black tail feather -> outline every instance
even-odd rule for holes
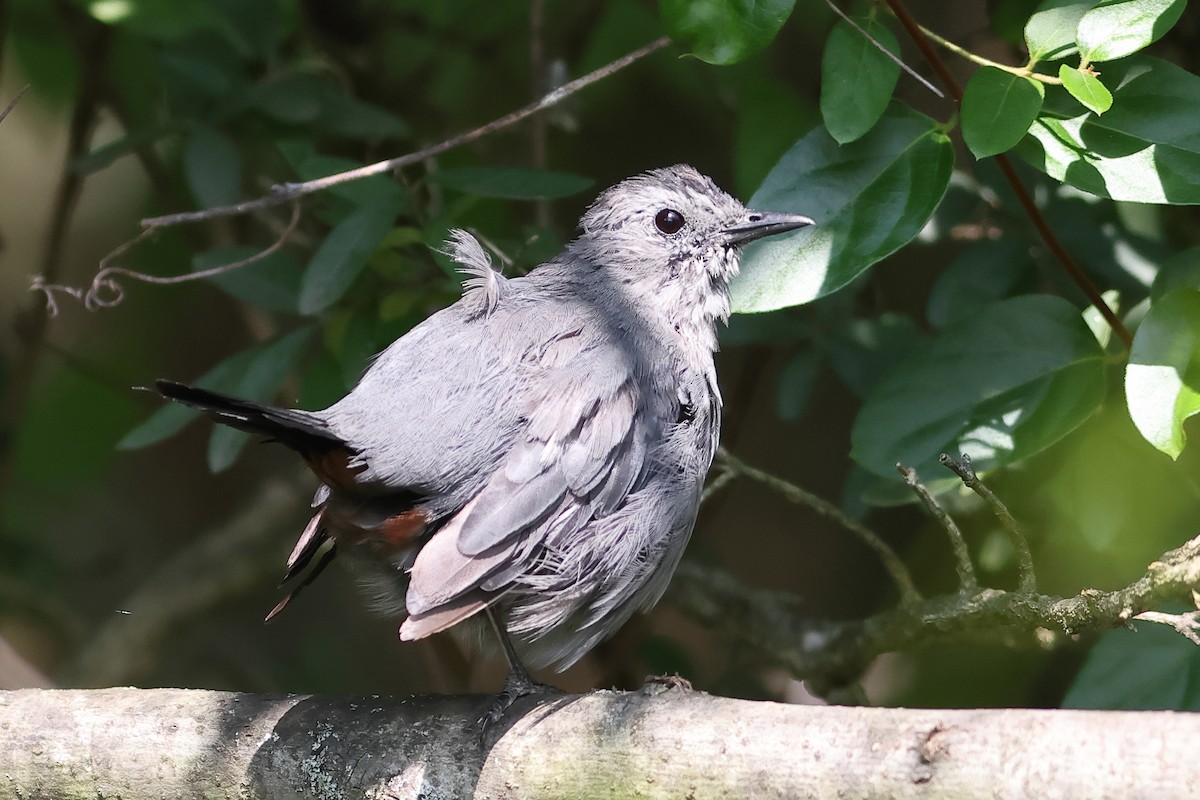
[[[164,397],[203,411],[220,423],[282,443],[307,458],[338,449],[348,449],[346,443],[328,429],[320,418],[308,412],[270,406],[175,382],[161,379],[155,382],[156,388]]]

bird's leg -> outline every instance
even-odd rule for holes
[[[521,662],[512,643],[503,626],[496,617],[492,608],[488,607],[485,612],[502,647],[509,666],[509,673],[502,689],[488,706],[478,723],[486,730],[489,726],[500,720],[510,707],[519,699],[526,696],[541,694],[556,694],[561,692],[555,687],[534,680]]]

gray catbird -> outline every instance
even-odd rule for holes
[[[662,595],[694,525],[703,483],[718,444],[721,404],[714,367],[715,325],[730,315],[728,283],[739,272],[740,244],[813,224],[803,215],[749,211],[691,166],[679,165],[632,177],[603,192],[582,216],[580,235],[558,256],[520,278],[499,275],[477,240],[463,231],[452,231],[449,252],[466,276],[463,298],[416,327],[381,353],[348,396],[321,412],[275,408],[167,381],[156,383],[164,396],[204,410],[219,422],[266,436],[297,451],[320,480],[313,517],[286,562],[291,580],[324,548],[324,553],[300,585],[306,585],[337,552],[356,566],[366,592],[383,611],[406,614],[399,637],[408,641],[488,617],[504,648],[512,670],[492,717],[535,687],[520,663],[564,669]]]

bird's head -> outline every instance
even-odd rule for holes
[[[584,213],[580,223],[582,234],[571,244],[571,252],[596,269],[609,272],[611,280],[631,287],[665,309],[695,317],[698,323],[726,319],[729,313],[728,284],[738,273],[741,245],[763,237],[783,233],[813,224],[810,218],[795,214],[751,210],[718,187],[712,180],[687,164],[648,171],[606,189]]]

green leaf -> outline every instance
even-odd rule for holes
[[[176,128],[175,124],[164,123],[145,128],[139,128],[132,131],[71,160],[68,166],[72,171],[84,175],[102,170],[117,160],[136,151],[140,148],[155,144],[160,139],[174,132]]]
[[[1025,295],[996,304],[944,330],[938,338],[901,363],[869,395],[852,430],[852,458],[868,470],[883,477],[894,477],[897,461],[914,467],[924,476],[939,475],[937,456],[942,452],[969,454],[978,470],[986,471],[1036,453],[1069,433],[1100,405],[1105,389],[1103,353],[1077,309],[1061,298],[1041,295]]]
[[[529,200],[572,196],[591,187],[594,183],[591,179],[578,175],[531,168],[509,167],[480,167],[447,168],[429,175],[428,180],[465,193],[486,197]]]
[[[1186,249],[1171,256],[1162,262],[1151,287],[1151,298],[1156,300],[1172,289],[1184,287],[1200,290],[1200,244]]]
[[[1200,78],[1159,59],[1138,56],[1107,66],[1104,76],[1114,88],[1114,106],[1102,117],[1071,111],[1074,101],[1062,93],[1048,93],[1044,113],[1015,151],[1022,159],[1060,181],[1103,197],[1134,202],[1184,204],[1200,203],[1200,115],[1193,110],[1200,105]]]
[[[297,125],[314,123],[321,115],[329,99],[335,92],[326,81],[315,75],[302,72],[290,72],[271,77],[254,88],[252,99],[265,114],[281,122]]]
[[[198,127],[188,139],[183,152],[184,171],[189,189],[201,207],[212,207],[231,204],[236,201],[240,193],[242,170],[241,155],[235,143],[228,137],[209,127]]]
[[[387,204],[362,206],[337,224],[315,252],[302,278],[299,309],[304,314],[317,314],[341,298],[358,276],[372,253],[392,227],[396,213],[395,207]]]
[[[776,35],[793,11],[795,0],[660,0],[659,7],[665,25],[673,40],[689,43],[693,55],[710,64],[724,65],[735,63],[764,48]]]
[[[961,116],[964,141],[977,159],[1008,151],[1018,143],[1038,116],[1044,97],[1044,90],[1041,83],[992,67],[985,66],[976,71],[967,84],[963,97]]]
[[[988,5],[990,26],[997,36],[1006,42],[1015,45],[1021,44],[1023,40],[1024,28],[1027,23],[1040,4],[1039,0],[994,0]]]
[[[1105,116],[1090,123],[1084,132],[1094,149],[1102,153],[1136,145],[1119,137],[1131,136],[1150,142],[1170,145],[1200,155],[1200,114],[1195,112],[1200,105],[1200,77],[1166,61],[1148,56],[1139,56],[1119,63],[1106,65],[1104,75],[1107,84],[1114,87],[1114,106]],[[1073,117],[1072,112],[1062,115]]]
[[[1059,76],[1066,90],[1085,107],[1099,115],[1110,109],[1113,103],[1113,96],[1096,75],[1088,71],[1077,69],[1064,64],[1059,68]]]
[[[807,407],[816,383],[816,379],[821,363],[820,354],[814,349],[809,347],[796,354],[780,373],[776,399],[776,412],[781,419],[791,421],[798,419]]]
[[[873,264],[912,240],[931,216],[948,186],[953,164],[953,147],[936,122],[896,102],[866,136],[848,145],[839,145],[821,128],[803,137],[781,158],[749,203],[758,210],[803,213],[816,219],[816,227],[755,243],[745,248],[740,277],[732,286],[733,310],[738,313],[759,312],[804,303],[837,290]]]
[[[1079,22],[1087,11],[1096,4],[1097,0],[1046,0],[1037,9],[1026,24],[1024,33],[1026,45],[1032,62],[1061,59],[1077,51],[1076,34]]]
[[[156,443],[174,435],[199,416],[199,412],[174,402],[165,403],[145,421],[127,433],[115,446],[119,449],[139,449]],[[236,387],[238,380],[257,353],[257,349],[253,348],[227,358],[195,380],[196,385],[228,393]]]
[[[856,140],[872,128],[886,110],[900,74],[900,66],[849,23],[841,20],[829,33],[822,60],[820,106],[826,129],[835,140],[843,144]],[[893,33],[875,17],[855,17],[855,22],[873,38],[894,54],[899,52],[899,45]]]
[[[1182,427],[1185,420],[1200,411],[1200,291],[1184,287],[1170,290],[1153,302],[1149,311],[1136,332],[1126,371],[1125,386],[1129,412],[1137,429],[1150,444],[1173,459],[1178,459],[1187,440]]]
[[[1105,0],[1083,15],[1079,23],[1076,38],[1082,58],[1085,62],[1112,61],[1132,54],[1162,37],[1178,20],[1186,5],[1186,0]]]
[[[1083,318],[1101,346],[1106,349],[1112,338],[1113,332],[1111,325],[1096,305],[1092,304],[1083,311]],[[1119,291],[1110,289],[1103,292],[1101,297],[1106,307],[1119,316],[1121,312],[1121,295]]]
[[[1070,120],[1041,119],[1030,128],[1030,135],[1015,150],[1022,159],[1056,179],[1093,194],[1118,200],[1149,203],[1200,204],[1200,156],[1163,145],[1141,142],[1136,149],[1126,149],[1124,155],[1101,157],[1085,145],[1082,131],[1094,116],[1088,114]]]
[[[312,326],[299,329],[254,349],[242,373],[228,392],[234,396],[261,402],[270,401],[291,374],[304,352],[305,347],[314,331]],[[207,459],[211,472],[220,472],[232,465],[239,453],[251,439],[251,435],[223,425],[215,425],[209,441]]]
[[[728,73],[732,80],[738,103],[733,145],[734,188],[736,196],[749,196],[760,185],[775,163],[799,137],[820,123],[819,111],[801,97],[796,88],[761,71],[745,72],[731,69]]]
[[[1029,271],[1033,264],[1026,241],[1017,237],[1008,236],[995,240],[985,239],[973,244],[951,262],[935,281],[929,293],[926,314],[931,325],[940,328],[977,314],[987,306],[1008,296],[1017,286],[1021,278]]]
[[[1200,711],[1200,648],[1166,625],[1136,621],[1136,632],[1121,629],[1105,632],[1091,651],[1063,700],[1063,708],[1081,708],[1127,710],[1171,709],[1185,711]]]
[[[1,10],[5,17],[4,44],[10,44],[16,62],[20,67],[22,79],[37,87],[37,95],[56,103],[71,101],[79,89],[81,70],[80,57],[64,12],[70,10],[39,0],[25,0],[8,4],[12,7]],[[10,101],[11,97],[3,100],[2,108]],[[32,98],[25,98],[27,106]]]
[[[321,127],[333,134],[367,140],[375,140],[402,137],[409,133],[409,126],[399,117],[387,110],[358,100],[344,94],[335,92],[330,94],[325,102],[320,122]]]
[[[288,250],[279,250],[250,264],[208,279],[232,296],[266,310],[293,313],[297,311],[300,281],[304,269]],[[225,246],[197,255],[193,258],[192,271],[197,272],[238,262],[261,253],[261,248],[241,246]]]
[[[900,363],[918,348],[925,345],[928,339],[911,317],[893,312],[885,312],[877,316],[851,320],[828,336],[821,339],[821,346],[836,374],[857,397],[864,398]]]

